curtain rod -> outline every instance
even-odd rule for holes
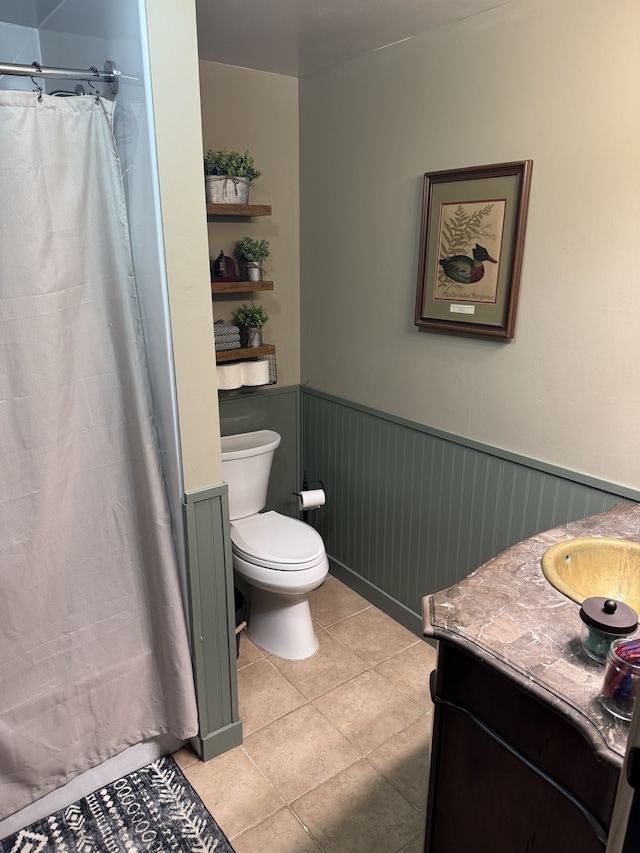
[[[26,65],[7,63],[0,63],[0,75],[35,77],[48,77],[56,79],[66,79],[92,81],[93,80],[107,82],[109,94],[116,95],[118,90],[118,81],[121,74],[112,60],[106,60],[103,72],[99,72],[95,66],[87,70],[55,67],[45,67],[36,62],[31,65]]]

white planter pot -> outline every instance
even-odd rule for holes
[[[248,204],[250,182],[243,178],[224,176],[205,176],[206,198],[207,203],[228,204]]]

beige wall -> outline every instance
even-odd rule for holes
[[[364,56],[351,63],[301,80],[302,382],[334,394],[473,439],[631,487],[640,488],[640,267],[638,263],[640,208],[640,110],[638,105],[640,6],[635,0],[524,0]],[[423,172],[525,159],[534,161],[519,316],[515,342],[499,343],[420,332],[413,324]]]
[[[155,0],[147,6],[162,213],[175,365],[180,434],[185,490],[190,491],[208,487],[221,481],[219,426],[206,225],[204,189],[202,177],[202,151],[195,13],[194,0]]]
[[[250,202],[272,204],[272,216],[234,221],[212,221],[209,225],[210,253],[215,258],[221,249],[228,255],[233,255],[234,243],[243,236],[268,239],[272,254],[264,264],[269,279],[274,281],[274,291],[238,296],[215,296],[214,318],[230,320],[234,309],[253,298],[264,305],[271,318],[263,330],[264,341],[275,344],[279,385],[297,384],[299,380],[300,344],[299,260],[299,148],[298,79],[202,61],[200,65],[200,77],[204,150],[226,148],[241,151],[249,150],[262,174],[251,189]]]
[[[220,481],[218,429],[201,169],[202,147],[250,149],[264,175],[252,189],[252,201],[273,204],[273,217],[209,225],[211,253],[230,252],[236,239],[245,234],[269,238],[273,253],[266,266],[276,290],[258,296],[272,316],[264,337],[277,345],[279,384],[303,383],[407,418],[632,487],[640,487],[637,457],[640,416],[640,300],[635,261],[640,204],[640,181],[635,163],[640,147],[640,119],[634,87],[640,64],[633,38],[640,26],[640,9],[634,0],[614,0],[605,6],[594,0],[523,0],[301,80],[204,62],[200,64],[203,143],[200,138],[194,0],[156,0],[149,8],[152,68],[185,484],[188,491]],[[530,158],[535,160],[516,341],[507,344],[421,333],[413,325],[422,177],[426,171]],[[299,288],[298,84],[302,162],[302,307]],[[229,319],[238,299],[216,298],[215,316]],[[172,73],[165,56],[182,56],[180,76]]]

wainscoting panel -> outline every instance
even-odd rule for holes
[[[228,496],[226,483],[219,486],[186,494],[184,511],[187,542],[190,623],[192,642],[192,655],[199,720],[199,733],[195,747],[204,761],[242,743],[242,729],[238,714],[234,588],[229,523]]]
[[[539,532],[610,509],[622,501],[640,501],[640,495],[631,490],[586,478],[398,418],[302,387],[303,467],[312,479],[323,479],[327,496],[327,506],[309,513],[309,521],[323,536],[333,571],[415,631],[421,624],[421,600],[424,595],[448,587],[508,547]]]

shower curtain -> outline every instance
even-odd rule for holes
[[[63,98],[5,90],[0,98],[0,819],[136,743],[166,733],[184,740],[198,731],[191,663],[164,487],[159,466],[142,331],[132,266],[122,180],[112,132],[113,103],[89,96]]]

